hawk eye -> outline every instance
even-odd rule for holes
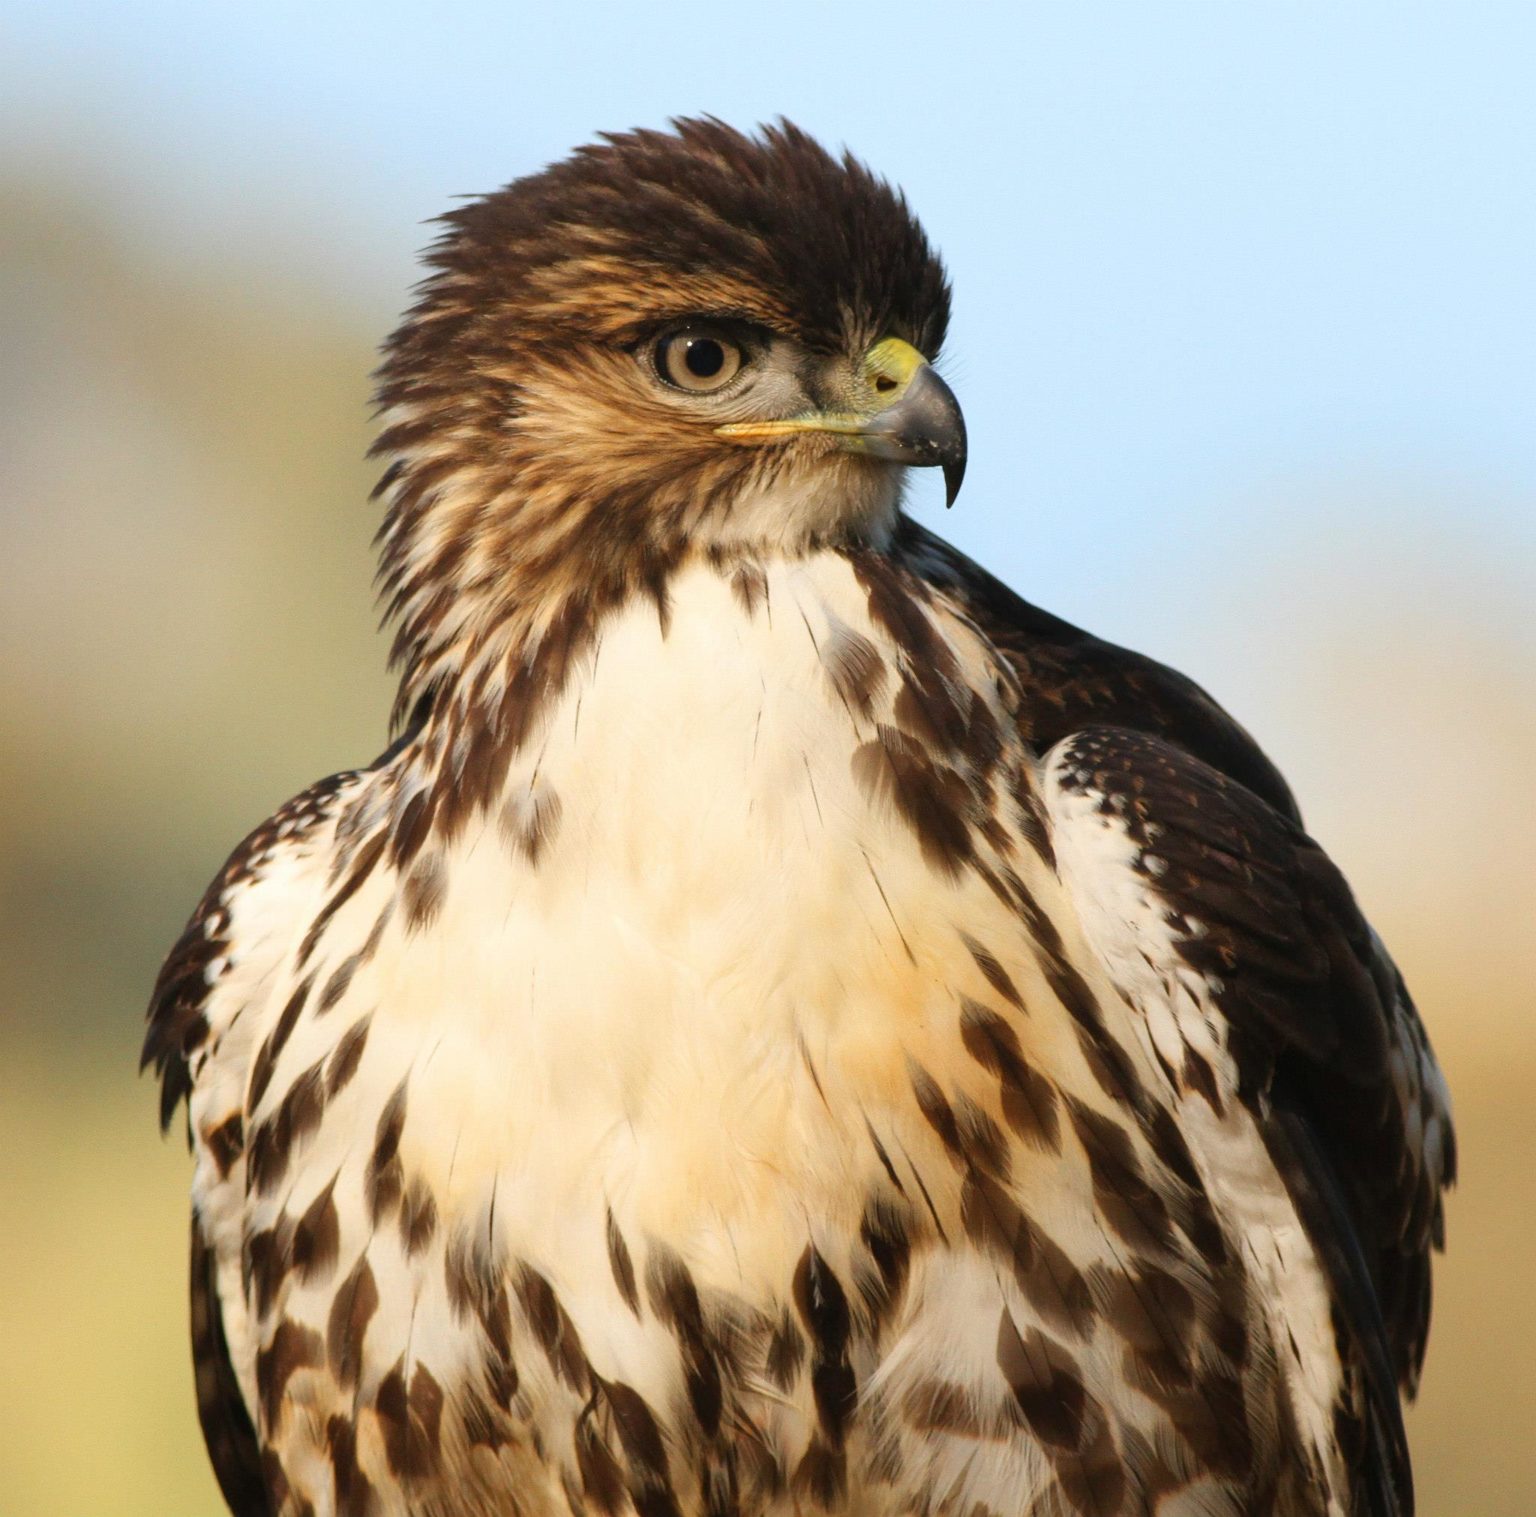
[[[708,393],[722,389],[737,375],[743,363],[743,354],[738,344],[716,331],[705,328],[686,328],[661,338],[655,349],[654,360],[657,373],[669,385],[693,393]]]

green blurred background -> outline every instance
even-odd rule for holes
[[[973,425],[973,475],[953,517],[920,491],[917,510],[1040,602],[1189,669],[1254,729],[1282,765],[1412,983],[1453,1084],[1463,1155],[1423,1394],[1410,1420],[1424,1513],[1519,1514],[1536,1508],[1536,1177],[1533,1173],[1536,669],[1536,323],[1532,291],[1535,23],[1522,8],[1087,6],[954,14],[895,4],[863,18],[790,5],[754,22],[687,5],[658,18],[596,5],[555,17],[512,8],[265,7],[260,16],[170,4],[0,12],[0,1320],[0,1513],[217,1513],[196,1428],[183,1318],[187,1156],[155,1133],[153,1089],[134,1075],[143,1004],[159,960],[227,849],[290,792],[381,747],[391,690],[371,609],[367,378],[375,345],[404,300],[423,217],[551,158],[593,132],[707,108],[746,124],[783,110],[902,180],[952,262],[960,300],[949,371]]]

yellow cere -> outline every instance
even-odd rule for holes
[[[908,384],[913,376],[927,361],[920,351],[900,338],[886,338],[874,345],[866,355],[864,365],[866,374],[873,386],[880,390],[882,381],[894,382],[893,388],[886,392],[893,397]]]

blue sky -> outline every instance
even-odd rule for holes
[[[707,110],[743,124],[785,113],[903,184],[950,263],[958,304],[947,366],[971,422],[972,470],[947,532],[1036,598],[1099,629],[1179,658],[1203,636],[1202,607],[1263,592],[1275,574],[1360,579],[1382,564],[1429,565],[1492,585],[1492,599],[1523,605],[1536,580],[1536,6],[1232,3],[810,6],[269,4],[15,4],[0,19],[0,160],[84,176],[144,230],[206,263],[235,248],[278,269],[318,272],[382,331],[401,305],[427,219],[452,200],[532,170],[595,132]],[[930,519],[941,514],[925,478],[916,505]]]

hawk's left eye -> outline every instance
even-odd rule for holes
[[[692,393],[709,393],[723,388],[737,375],[743,363],[743,354],[739,345],[721,333],[708,328],[694,327],[670,333],[659,341],[654,351],[654,360],[657,373],[667,384]]]

